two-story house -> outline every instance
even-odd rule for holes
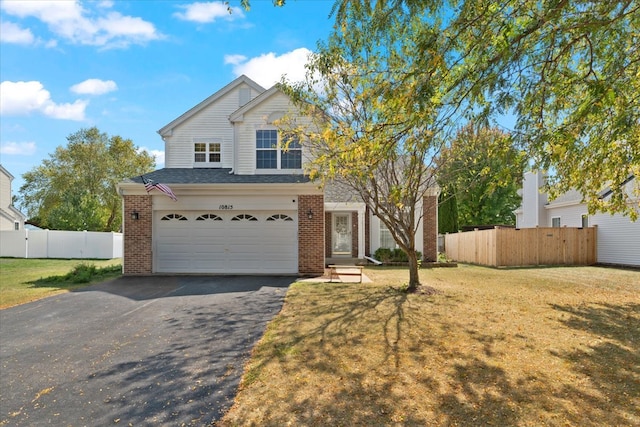
[[[302,141],[289,141],[287,150],[283,150],[283,139],[288,136],[276,126],[278,119],[297,111],[288,97],[274,86],[267,90],[245,76],[241,76],[157,131],[165,142],[165,167],[144,176],[154,182],[168,185],[177,197],[177,202],[158,191],[146,192],[142,177],[134,177],[118,185],[123,198],[124,238],[124,274],[182,273],[322,275],[328,258],[340,257],[361,259],[383,245],[392,245],[379,221],[370,214],[363,203],[349,194],[334,191],[327,193],[304,174],[309,155]],[[418,247],[427,241],[424,259],[436,260],[437,220],[435,215],[437,197],[425,197],[425,211]]]
[[[550,227],[586,227],[597,226],[596,240],[597,244],[597,262],[603,264],[640,266],[640,220],[633,222],[627,217],[620,214],[597,213],[589,216],[587,206],[579,192],[575,190],[568,191],[552,201],[548,200],[547,194],[542,191],[544,185],[545,175],[540,172],[525,172],[521,191],[522,205],[516,211],[516,228]],[[630,177],[625,186],[629,195],[633,194],[632,188],[635,183],[635,177]],[[637,209],[639,200],[632,196],[631,202]],[[600,197],[607,198],[610,193],[605,189]]]
[[[11,185],[14,178],[12,174],[7,171],[1,164],[0,167],[0,230],[19,230],[23,229],[26,216],[13,206]]]

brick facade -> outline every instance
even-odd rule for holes
[[[438,226],[437,215],[438,197],[433,195],[423,197],[423,260],[429,262],[433,262],[437,261],[438,254],[437,245],[437,240]]]
[[[298,195],[298,274],[304,276],[316,276],[324,274],[325,260],[325,228],[324,195]],[[313,214],[313,219],[308,219],[308,213],[310,209]]]
[[[124,195],[124,210],[123,214],[124,224],[124,232],[123,243],[124,247],[123,262],[123,274],[128,275],[146,275],[152,273],[152,207],[151,196],[147,195]],[[138,212],[138,220],[132,219],[132,212]]]

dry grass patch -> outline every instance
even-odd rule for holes
[[[400,289],[408,274],[401,269],[369,269],[365,271],[375,284],[319,284],[297,283],[290,288],[282,311],[269,326],[247,365],[236,403],[220,424],[225,425],[319,426],[390,425],[475,425],[524,426],[555,425],[569,426],[640,425],[640,272],[589,267],[503,270],[460,265],[457,269],[422,270],[422,282],[443,291],[436,295],[405,294]]]

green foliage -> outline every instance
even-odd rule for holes
[[[630,193],[623,185],[630,175],[640,176],[640,6],[637,1],[622,0],[581,2],[571,1],[506,0],[499,2],[480,0],[404,0],[396,1],[345,0],[336,2],[337,28],[361,27],[364,45],[376,45],[389,24],[412,29],[389,52],[389,58],[401,51],[405,61],[398,71],[404,72],[411,85],[414,100],[440,100],[450,107],[444,111],[458,110],[478,122],[490,122],[499,114],[512,113],[517,117],[514,137],[526,149],[538,168],[552,172],[548,181],[551,198],[573,188],[579,190],[584,196],[590,211],[622,212],[635,219],[640,212],[640,183],[637,179]],[[600,199],[600,192],[608,185],[613,192],[610,198]],[[438,58],[444,67],[431,68],[434,58]]]
[[[454,233],[459,230],[457,204],[455,192],[451,189],[441,184],[441,191],[438,202],[438,233],[443,234],[450,233]]]
[[[392,249],[386,248],[378,248],[373,255],[375,259],[384,263],[395,262],[408,263],[409,259],[406,252],[399,248]],[[420,261],[422,258],[422,254],[420,251],[416,251],[417,256]]]
[[[64,275],[55,276],[51,276],[34,281],[33,283],[38,286],[49,286],[52,284],[75,284],[88,283],[96,280],[102,277],[107,277],[121,272],[121,266],[116,265],[103,267],[99,268],[94,264],[81,263],[73,267],[73,268],[70,272]]]
[[[437,161],[440,186],[445,190],[441,193],[445,200],[454,200],[455,207],[445,205],[440,207],[442,212],[445,208],[456,209],[455,213],[447,213],[455,218],[460,225],[472,225],[515,224],[514,210],[520,205],[521,199],[517,192],[521,188],[523,172],[526,160],[525,153],[516,148],[510,136],[495,128],[477,127],[472,124],[468,124],[458,132],[450,146],[443,149]],[[452,231],[449,224],[443,223],[441,232],[457,232],[458,224]],[[447,216],[438,220],[448,220]]]
[[[109,136],[94,128],[83,129],[69,136],[67,147],[58,147],[54,153],[39,166],[24,174],[24,183],[19,190],[20,203],[30,218],[36,218],[40,227],[59,230],[118,231],[121,225],[121,202],[116,190],[116,184],[126,178],[142,174],[153,170],[155,162],[152,156],[146,152],[139,152],[131,140],[115,136]]]

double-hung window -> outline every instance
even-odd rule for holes
[[[302,152],[300,142],[295,136],[283,134],[274,129],[269,129],[265,130],[256,130],[256,169],[270,169],[274,170],[289,169],[302,169]]]
[[[301,169],[302,165],[302,154],[301,145],[297,136],[289,134],[282,137],[282,148],[283,150],[281,154],[281,169]]]
[[[194,142],[194,167],[221,167],[221,142],[199,142]]]
[[[380,248],[395,249],[397,246],[395,241],[392,236],[390,231],[382,221],[380,221]]]
[[[278,169],[277,163],[278,157],[278,134],[277,130],[256,130],[256,169]]]

